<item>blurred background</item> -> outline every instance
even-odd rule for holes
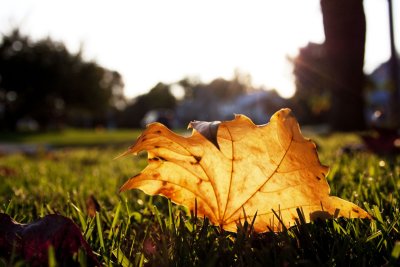
[[[143,127],[150,122],[159,121],[174,129],[184,127],[192,120],[231,120],[234,113],[246,114],[257,124],[266,123],[274,112],[283,107],[291,107],[302,125],[317,125],[330,130],[348,131],[363,130],[370,128],[398,129],[400,124],[399,58],[396,49],[400,44],[399,20],[400,4],[398,0],[344,0],[220,1],[157,0],[141,1],[86,1],[15,0],[2,2],[0,12],[0,132],[64,130],[68,128],[110,129]]]

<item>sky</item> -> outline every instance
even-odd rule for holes
[[[305,46],[309,42],[324,42],[323,26],[319,0],[192,0],[148,0],[144,1],[128,0],[71,0],[67,1],[55,0],[0,0],[0,33],[6,34],[14,27],[20,27],[23,33],[31,36],[35,40],[49,36],[54,40],[64,42],[71,52],[75,52],[82,48],[85,59],[95,60],[102,66],[120,72],[124,78],[126,96],[133,97],[148,92],[157,82],[172,83],[187,77],[194,77],[204,82],[208,82],[219,77],[229,79],[233,77],[235,70],[251,75],[253,86],[275,89],[284,97],[290,97],[294,92],[294,81],[291,64],[286,58],[296,56],[299,48]],[[367,21],[367,38],[364,70],[367,74],[389,58],[390,54],[387,0],[363,0]],[[400,49],[400,28],[398,16],[400,9],[400,0],[393,0],[395,13],[396,45]]]

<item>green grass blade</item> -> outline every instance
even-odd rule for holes
[[[119,202],[115,210],[114,216],[111,227],[109,232],[108,239],[111,240],[114,232],[115,227],[118,221],[121,208],[121,202]]]
[[[99,242],[100,240],[100,245],[104,253],[106,250],[105,245],[103,237],[103,233],[101,221],[100,217],[100,213],[96,212],[96,222],[98,234]]]
[[[70,201],[70,205],[73,207],[77,214],[80,222],[83,229],[86,229],[87,227],[87,225],[85,219],[84,219],[82,211],[75,205],[71,202]]]
[[[132,266],[132,264],[129,259],[130,258],[126,257],[122,250],[120,248],[116,248],[112,253],[117,259],[118,263],[124,267],[128,267]]]
[[[55,251],[53,246],[49,246],[48,251],[48,266],[51,267],[55,267],[57,266],[57,262],[55,254]]]

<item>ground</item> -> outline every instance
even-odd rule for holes
[[[323,136],[306,133],[316,141],[321,162],[331,168],[327,178],[331,188],[331,194],[354,202],[373,215],[374,220],[346,219],[334,219],[306,224],[300,219],[297,225],[280,233],[255,234],[251,230],[251,221],[239,225],[238,233],[225,232],[209,224],[208,220],[197,216],[161,197],[150,197],[139,191],[118,192],[119,187],[130,177],[138,173],[146,164],[145,155],[112,160],[137,139],[138,131],[86,133],[87,139],[78,135],[72,138],[65,134],[54,133],[43,136],[31,135],[8,137],[2,136],[2,143],[42,144],[31,152],[4,154],[0,157],[0,212],[8,214],[15,220],[22,223],[28,223],[46,215],[56,213],[71,218],[78,226],[99,260],[106,266],[264,266],[277,265],[327,266],[392,265],[399,264],[400,248],[400,220],[399,203],[400,173],[400,157],[378,156],[363,150],[343,150],[343,145],[359,143],[358,137],[353,134],[338,134]],[[0,266],[24,266],[23,259],[16,255],[0,258]],[[89,216],[91,204],[86,204],[94,199],[99,203],[94,217]]]

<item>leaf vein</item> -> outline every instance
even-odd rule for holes
[[[226,220],[230,219],[233,215],[245,205],[250,199],[254,197],[254,196],[272,177],[280,166],[287,154],[292,144],[293,138],[293,134],[290,141],[290,142],[285,152],[280,161],[275,168],[271,175],[268,176],[268,177],[263,184],[259,186],[257,190],[256,190],[240,205],[226,218]]]
[[[204,202],[210,209],[215,218],[216,218],[216,215],[213,209],[212,210],[212,205],[207,201],[209,200],[205,198],[189,188],[177,183],[168,180],[162,179],[160,179],[156,181],[159,181],[169,183],[174,185],[185,189],[189,191],[194,195],[204,201]],[[154,179],[144,178],[142,178],[141,181],[154,181]]]

